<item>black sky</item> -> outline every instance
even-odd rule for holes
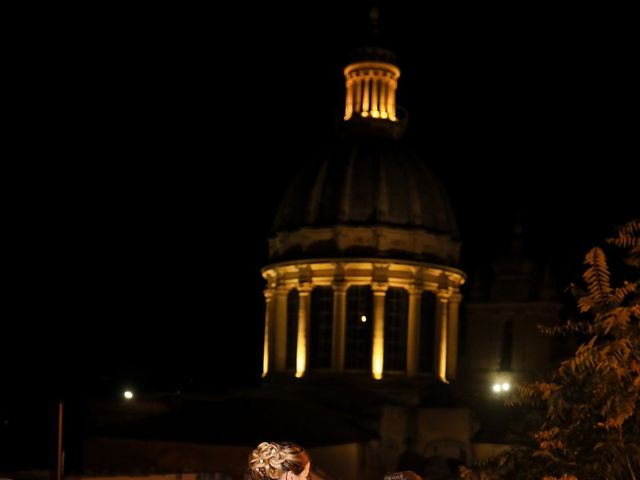
[[[33,128],[21,140],[6,232],[10,239],[9,309],[5,310],[2,358],[11,387],[49,397],[109,393],[128,383],[142,390],[205,388],[255,382],[259,368],[262,309],[260,268],[266,262],[266,238],[279,200],[296,170],[332,132],[332,115],[344,99],[342,70],[351,48],[367,43],[367,8],[358,2],[351,5],[259,6],[240,5],[212,10],[84,11],[62,16],[27,48],[33,54],[26,88],[32,95]],[[401,71],[398,102],[410,111],[408,139],[446,184],[460,222],[466,266],[486,262],[506,244],[516,213],[524,224],[527,247],[534,258],[553,262],[564,273],[580,272],[580,259],[590,246],[610,233],[613,225],[638,215],[637,184],[638,76],[628,17],[623,11],[536,9],[483,10],[382,2],[381,27],[387,44],[397,52]]]

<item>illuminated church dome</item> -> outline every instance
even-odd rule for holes
[[[407,124],[407,113],[395,103],[400,69],[394,64],[395,54],[384,47],[357,48],[351,62],[344,69],[346,95],[343,119],[338,123],[339,140],[306,164],[292,183],[277,213],[270,245],[270,260],[356,256],[389,257],[432,261],[448,265],[458,264],[460,246],[455,218],[443,185],[420,158],[400,141]]]
[[[457,264],[459,251],[458,234],[455,218],[443,185],[419,157],[395,140],[382,138],[347,139],[335,145],[319,159],[308,164],[293,181],[280,207],[275,221],[270,253],[273,258],[286,258],[367,255],[377,257],[391,255],[395,257],[432,260],[447,264]],[[372,235],[363,235],[364,227]]]
[[[387,375],[395,377],[425,377],[446,382],[456,376],[459,288],[466,276],[458,269],[460,246],[455,218],[443,186],[421,159],[400,141],[407,123],[406,112],[395,104],[400,71],[390,50],[374,47],[357,50],[353,61],[345,67],[345,106],[336,141],[304,166],[290,187],[278,211],[269,243],[270,264],[261,271],[267,283],[263,376],[272,374],[297,377],[332,374],[365,374],[379,381]]]

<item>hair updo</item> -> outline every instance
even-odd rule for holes
[[[310,461],[308,453],[300,446],[296,444],[288,442],[262,442],[257,447],[249,456],[249,469],[254,480],[274,480],[279,479],[285,472],[292,471],[295,475],[299,475]]]

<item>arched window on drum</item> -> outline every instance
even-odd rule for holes
[[[408,300],[408,292],[403,288],[391,287],[386,291],[385,304],[384,331],[384,371],[398,371],[402,372],[406,371],[407,347]]]
[[[372,290],[370,285],[356,285],[350,287],[347,291],[346,326],[346,336],[345,369],[358,370],[365,370],[369,371],[371,368],[372,342],[372,327],[373,323],[372,312]]]

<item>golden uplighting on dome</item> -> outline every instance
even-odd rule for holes
[[[344,120],[348,121],[355,116],[366,118],[383,119],[397,122],[396,109],[396,98],[397,82],[401,71],[394,65],[384,62],[368,61],[349,64],[344,70],[346,85],[346,95]]]

